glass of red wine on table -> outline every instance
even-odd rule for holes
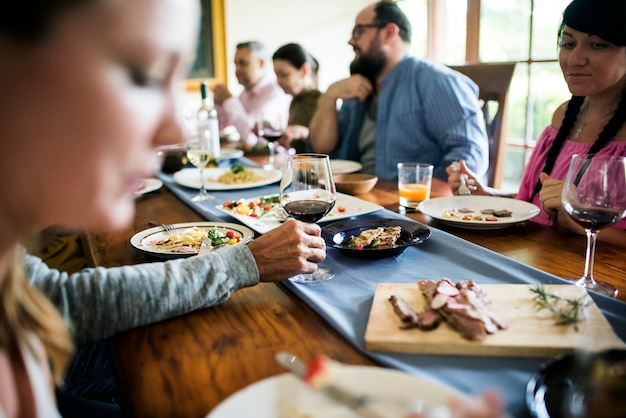
[[[286,126],[286,121],[284,116],[278,112],[273,112],[263,111],[259,113],[257,123],[257,135],[265,139],[267,142],[269,157],[269,162],[263,167],[269,170],[275,169],[275,142],[282,136]]]
[[[573,156],[563,188],[562,201],[564,209],[574,221],[585,229],[587,240],[586,256],[584,273],[581,278],[574,279],[577,285],[613,297],[617,296],[617,288],[609,283],[597,280],[593,276],[593,268],[597,235],[599,231],[614,224],[626,216],[626,157],[603,155],[586,155],[582,154]]]
[[[328,155],[318,154],[296,154],[288,157],[284,170],[280,186],[280,202],[285,211],[292,217],[301,221],[313,223],[317,222],[330,212],[335,205],[336,191]],[[315,283],[331,279],[335,276],[332,270],[319,266],[316,272],[312,274],[302,274],[290,278],[291,281],[299,283]]]

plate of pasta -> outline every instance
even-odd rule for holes
[[[203,239],[207,237],[211,239],[213,250],[226,246],[244,244],[252,240],[255,233],[250,229],[239,224],[219,222],[191,222],[172,224],[172,231],[168,231],[162,226],[158,226],[144,230],[135,234],[129,242],[137,249],[160,258],[177,258],[193,256],[197,254]]]
[[[261,168],[244,167],[237,165],[229,168],[208,168],[202,171],[206,189],[215,191],[224,190],[233,190],[246,189],[268,185],[281,181],[282,173],[279,169],[268,170]],[[192,188],[199,189],[201,185],[200,171],[196,168],[185,168],[173,174],[174,180],[180,185]],[[237,167],[235,172],[233,167]]]

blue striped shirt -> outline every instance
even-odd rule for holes
[[[445,169],[451,162],[463,159],[478,176],[484,176],[488,167],[488,142],[483,115],[478,102],[478,87],[467,77],[443,65],[407,56],[385,77],[378,101],[376,128],[376,175],[382,179],[395,181],[397,177],[397,163],[405,161],[427,162],[434,165],[434,177],[447,181]],[[339,141],[334,151],[330,154],[332,158],[360,161],[358,144],[362,125],[371,101],[360,102],[354,99],[344,101],[339,113]]]

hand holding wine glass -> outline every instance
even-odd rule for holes
[[[331,211],[334,206],[336,197],[336,191],[328,155],[318,154],[297,154],[288,157],[287,163],[284,170],[280,186],[280,204],[291,217],[305,222],[314,223],[318,221]],[[289,279],[295,282],[302,283],[314,283],[334,278],[334,272],[325,268],[319,267],[314,274],[302,274]]]
[[[593,276],[593,268],[597,235],[600,230],[610,226],[626,216],[626,157],[603,155],[581,155],[573,155],[563,189],[562,200],[564,209],[573,220],[585,229],[587,240],[586,258],[583,276],[575,281],[578,286],[614,297],[617,295],[617,289],[611,284],[596,280]]]

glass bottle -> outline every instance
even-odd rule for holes
[[[215,110],[212,94],[209,89],[207,81],[202,81],[200,85],[201,96],[202,100],[200,108],[196,112],[197,127],[198,135],[204,136],[209,142],[213,157],[209,162],[209,166],[217,166],[220,158],[220,139],[218,117],[216,109]]]

